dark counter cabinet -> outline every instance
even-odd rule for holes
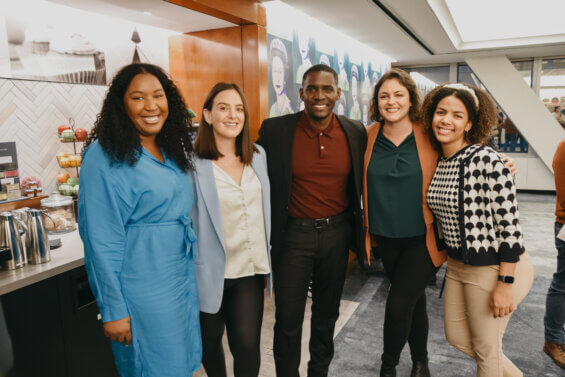
[[[103,334],[102,323],[98,318],[98,307],[89,287],[84,267],[80,267],[15,291],[3,295],[2,300],[7,326],[12,341],[14,357],[14,367],[7,377],[106,377],[119,376],[115,367],[110,342]]]

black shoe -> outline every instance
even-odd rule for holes
[[[380,377],[396,377],[396,373],[395,366],[388,366],[382,365],[380,371]]]
[[[424,362],[420,361],[417,361],[413,362],[413,365],[410,377],[430,377],[430,372],[428,366],[427,361]]]

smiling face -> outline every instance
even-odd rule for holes
[[[472,123],[469,119],[468,111],[462,101],[451,94],[439,101],[436,107],[432,121],[432,127],[435,137],[441,145],[444,155],[448,157],[469,143],[465,140],[465,133],[471,129]]]
[[[235,141],[236,137],[240,134],[243,128],[245,120],[245,112],[242,100],[238,92],[232,88],[218,93],[214,99],[211,110],[203,109],[203,115],[207,123],[212,127],[215,138],[217,142],[221,139],[230,139]]]
[[[284,82],[285,78],[284,77],[285,71],[283,62],[280,57],[274,56],[272,60],[271,69],[272,77],[272,81],[273,87],[277,96],[280,96],[284,91]]]
[[[338,54],[338,65],[340,70],[344,70],[345,56],[343,52],[339,51]]]
[[[323,71],[310,72],[304,81],[303,86],[300,90],[300,97],[304,103],[306,115],[315,122],[319,122],[328,118],[332,112],[336,101],[340,98],[341,90],[339,89],[332,73]]]
[[[168,116],[168,102],[162,86],[158,79],[153,74],[143,73],[135,76],[129,85],[124,96],[124,106],[127,114],[132,121],[139,132],[141,139],[154,139],[161,130]]]
[[[377,95],[379,113],[383,118],[386,123],[395,123],[409,119],[409,112],[411,105],[409,91],[400,81],[394,78],[391,78],[383,83],[380,88]]]

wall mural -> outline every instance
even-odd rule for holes
[[[0,15],[0,77],[31,80],[102,85],[106,85],[121,66],[134,62],[150,62],[168,69],[168,37],[176,33],[166,30],[88,12],[61,5],[40,0],[3,0]]]
[[[339,85],[342,91],[341,97],[336,103],[334,110],[336,114],[348,116],[349,118],[358,120],[368,126],[371,122],[369,118],[369,103],[374,85],[382,75],[390,67],[389,62],[372,61],[352,58],[346,48],[335,48],[330,51],[317,45],[316,40],[304,34],[295,31],[291,33],[275,35],[271,33],[267,35],[269,70],[269,117],[288,114],[302,110],[304,106],[299,96],[303,73],[314,64],[325,64],[332,67],[339,75]]]

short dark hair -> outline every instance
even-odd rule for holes
[[[324,64],[318,64],[311,66],[309,69],[304,72],[302,79],[302,86],[304,83],[308,75],[315,72],[327,72],[332,74],[334,79],[335,84],[337,85],[339,81],[337,72],[332,68],[331,67]]]
[[[412,122],[416,122],[420,120],[420,96],[416,84],[409,74],[403,70],[398,68],[391,68],[382,76],[374,87],[373,96],[370,103],[370,119],[376,122],[382,122],[383,118],[378,109],[378,94],[381,87],[387,80],[394,79],[398,80],[408,91],[411,105],[409,112],[409,117]]]
[[[245,96],[241,88],[235,83],[218,82],[209,92],[204,103],[200,124],[196,138],[194,148],[197,155],[201,158],[215,160],[223,156],[219,151],[216,144],[215,137],[213,132],[212,125],[208,123],[203,115],[204,109],[212,111],[213,104],[214,100],[219,93],[228,90],[235,90],[240,95],[243,105],[245,118],[243,128],[239,135],[236,138],[236,155],[240,157],[241,161],[245,164],[252,163],[253,153],[258,151],[251,139],[251,134],[248,107]]]
[[[495,103],[489,94],[485,91],[475,86],[465,83],[461,83],[465,86],[474,91],[479,103],[478,109],[470,92],[464,89],[460,89],[446,86],[443,84],[432,90],[424,99],[422,107],[422,116],[424,125],[428,132],[433,145],[437,150],[441,151],[441,146],[435,137],[432,127],[432,122],[438,103],[446,97],[453,96],[460,100],[464,105],[467,111],[469,119],[472,124],[471,128],[465,135],[466,141],[473,144],[486,144],[492,128],[498,124],[498,116]]]
[[[132,166],[140,159],[142,149],[138,130],[128,115],[125,108],[124,99],[127,89],[135,77],[140,74],[150,74],[158,79],[165,93],[168,105],[168,115],[161,130],[156,137],[156,144],[162,148],[166,155],[175,161],[180,168],[186,171],[192,169],[192,154],[193,148],[189,128],[191,124],[191,119],[188,114],[185,103],[176,86],[161,68],[152,64],[138,63],[124,66],[114,77],[109,87],[100,112],[88,137],[84,144],[83,151],[96,139],[112,163],[127,163]]]

